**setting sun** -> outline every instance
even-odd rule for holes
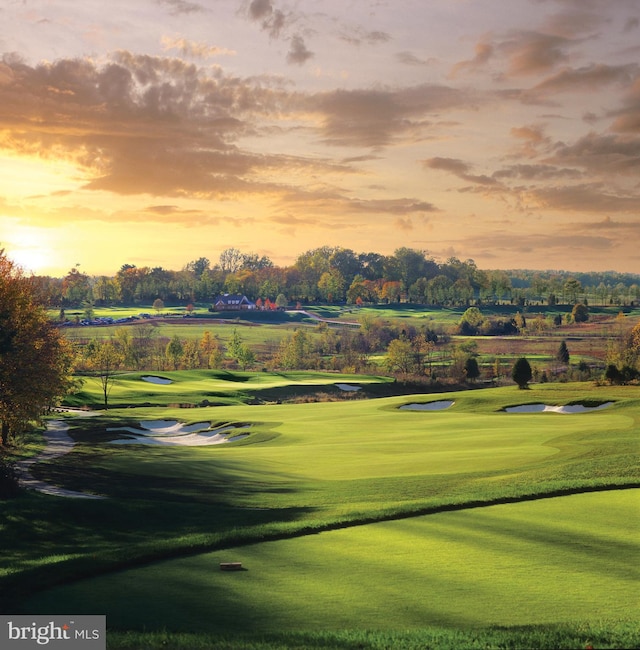
[[[572,0],[468,0],[396,3],[323,1],[321,12],[277,0],[202,3],[171,0],[118,3],[119,29],[113,29],[112,8],[96,0],[80,3],[32,2],[40,11],[24,12],[21,3],[4,3],[0,90],[0,242],[25,267],[58,276],[79,263],[85,273],[114,275],[123,264],[177,269],[202,256],[215,261],[228,247],[270,258],[277,265],[289,264],[308,249],[322,245],[388,255],[405,246],[424,251],[440,263],[452,257],[475,260],[479,268],[638,272],[637,242],[640,234],[638,170],[640,69],[634,57],[640,26],[636,1]],[[5,235],[10,222],[39,229],[52,239],[19,241]]]
[[[27,273],[32,273],[36,274],[52,266],[51,242],[44,232],[36,227],[17,226],[2,234],[0,247],[5,247],[7,256]]]

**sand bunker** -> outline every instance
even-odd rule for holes
[[[140,428],[128,427],[121,427],[120,430],[126,430],[136,434],[143,434],[148,435],[150,431],[155,436],[191,433],[202,431],[207,431],[211,429],[211,422],[203,422],[187,424],[173,420],[154,420],[152,421],[140,421]]]
[[[155,384],[166,385],[173,383],[172,380],[156,376],[144,376],[140,378],[144,381]]]
[[[236,441],[248,436],[248,434],[240,434],[228,437],[229,432],[250,428],[248,425],[229,425],[222,427],[212,428],[209,422],[186,424],[175,421],[159,420],[157,421],[140,421],[140,428],[127,426],[107,428],[107,431],[124,431],[132,435],[125,438],[111,441],[112,444],[130,444],[200,446],[222,444]]]
[[[407,404],[400,406],[400,410],[432,411],[443,410],[449,408],[454,405],[454,401],[442,400],[443,401],[438,401],[423,403],[415,403]]]
[[[362,387],[360,386],[349,385],[349,384],[338,383],[334,385],[343,391],[358,391],[362,389]]]
[[[602,409],[612,405],[614,402],[607,402],[596,406],[591,407],[580,404],[578,404],[559,406],[555,406],[543,404],[530,404],[504,408],[505,411],[511,413],[533,413],[552,412],[566,414],[572,414],[588,412]]]

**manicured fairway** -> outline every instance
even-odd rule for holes
[[[184,490],[181,479],[188,478],[200,501],[224,499],[225,505],[268,508],[313,508],[313,518],[341,516],[450,503],[618,482],[631,470],[638,443],[633,433],[638,410],[629,401],[615,398],[628,392],[607,390],[597,393],[599,399],[615,402],[601,411],[572,415],[552,413],[508,414],[500,409],[521,403],[520,390],[495,389],[438,396],[437,400],[452,399],[453,406],[443,411],[403,411],[398,407],[416,401],[416,396],[313,404],[217,407],[197,409],[131,409],[109,411],[110,418],[148,420],[156,418],[198,422],[239,423],[249,425],[247,438],[225,448],[152,450],[129,445],[127,449],[98,446],[96,459],[91,458],[91,443],[118,437],[77,433],[85,456],[71,454],[58,462],[71,490],[89,484],[99,493],[115,497],[155,498],[156,482],[171,480],[179,494]],[[528,401],[569,403],[576,395],[570,388],[528,391]],[[420,401],[436,401],[433,396],[422,396]],[[95,428],[96,419],[86,425]]]
[[[32,493],[4,502],[0,538],[0,605],[34,613],[73,612],[107,613],[110,628],[199,631],[234,636],[237,632],[353,629],[417,630],[433,625],[450,630],[498,624],[592,623],[596,616],[607,640],[620,619],[633,621],[637,605],[639,463],[640,399],[636,388],[572,384],[537,384],[525,392],[513,387],[367,399],[358,398],[332,402],[248,404],[241,387],[253,384],[255,391],[293,391],[317,381],[322,390],[339,383],[362,385],[361,393],[375,394],[378,378],[314,373],[230,373],[225,377],[206,371],[158,373],[174,383],[157,385],[130,374],[122,400],[136,408],[115,408],[95,417],[66,417],[76,447],[67,455],[32,468],[38,478],[72,490],[100,493],[104,500],[68,500]],[[108,427],[135,427],[158,420],[242,427],[249,436],[236,442],[208,447],[110,444],[123,433]],[[197,408],[141,407],[148,400],[140,391],[164,391],[165,404],[202,399],[206,383],[226,385],[235,405]],[[507,407],[536,404],[597,406],[608,402],[605,408],[579,413],[506,411]],[[401,410],[402,405],[452,401],[444,410]],[[219,561],[242,561],[248,571],[221,574]],[[622,490],[567,496],[577,492],[627,486]]]
[[[453,628],[490,625],[510,625],[634,618],[640,605],[640,515],[640,489],[560,497],[531,502],[494,506],[369,525],[288,540],[270,542],[157,564],[52,590],[30,601],[30,611],[106,613],[110,628],[224,632],[360,629],[401,630],[435,625]],[[228,573],[217,569],[220,561],[242,562],[247,571]]]
[[[110,389],[109,402],[111,407],[149,404],[160,405],[183,403],[200,404],[205,399],[213,403],[230,404],[246,401],[250,396],[263,395],[267,398],[276,399],[277,395],[307,387],[316,390],[323,388],[339,392],[337,384],[354,383],[359,386],[377,383],[389,383],[391,379],[377,376],[340,374],[324,372],[310,373],[297,372],[265,373],[216,370],[192,370],[173,372],[128,372],[117,375]],[[65,403],[72,406],[82,405],[101,406],[104,399],[100,378],[83,377],[81,389],[66,398]]]

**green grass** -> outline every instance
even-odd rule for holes
[[[343,392],[334,384],[349,383],[365,386],[379,384],[383,385],[391,382],[391,378],[365,375],[291,371],[278,373],[264,372],[249,372],[214,370],[169,371],[167,372],[127,372],[119,374],[113,383],[109,397],[110,407],[151,405],[164,406],[176,403],[198,405],[205,400],[217,404],[233,404],[246,402],[253,399],[272,401],[292,393],[314,392],[322,389],[340,396]],[[100,407],[104,401],[100,379],[95,377],[83,377],[82,386],[75,394],[68,396],[64,403],[70,406],[84,406]],[[141,379],[149,376],[169,379],[172,384],[158,384]]]
[[[398,632],[359,630],[320,632],[285,632],[270,634],[253,635],[238,633],[232,635],[155,632],[108,632],[108,650],[162,650],[169,647],[173,650],[282,650],[293,648],[300,650],[324,648],[332,649],[409,650],[435,649],[440,650],[520,650],[532,648],[539,650],[577,649],[582,650],[589,646],[596,648],[637,648],[639,644],[637,626],[630,620],[600,620],[571,624],[454,629],[427,627],[417,630]]]
[[[116,330],[120,327],[124,327],[133,332],[139,324],[152,324],[154,339],[169,339],[176,335],[183,340],[190,339],[200,340],[206,331],[217,337],[224,343],[232,336],[234,329],[238,331],[244,342],[252,346],[258,346],[270,343],[277,344],[295,328],[305,327],[313,331],[316,327],[316,323],[308,324],[296,322],[272,322],[266,321],[258,324],[245,321],[239,322],[223,322],[217,319],[194,318],[190,319],[177,319],[169,321],[149,320],[142,320],[132,324],[115,324],[108,326],[88,326],[66,327],[61,330],[70,341],[85,341],[93,339],[107,339],[115,334]]]
[[[365,315],[373,316],[382,320],[415,320],[416,325],[422,324],[425,320],[430,325],[449,325],[457,323],[464,312],[466,308],[433,307],[404,303],[403,304],[377,305],[372,305],[361,307],[350,306],[314,305],[307,307],[307,311],[314,313],[324,318],[349,321],[358,321],[360,317]]]
[[[249,630],[271,633],[351,629],[401,631],[433,626],[461,629],[485,626],[551,624],[580,620],[621,619],[633,615],[640,598],[639,489],[571,496],[467,510],[363,526],[287,540],[263,543],[157,564],[54,589],[29,602],[32,612],[106,613],[112,629],[165,629],[177,632],[204,632],[226,634]],[[235,573],[218,571],[219,562],[240,561],[247,570]]]
[[[165,396],[167,404],[202,396],[202,384],[218,382],[237,405],[192,409],[154,407],[114,409],[95,419],[70,419],[72,435],[79,443],[71,454],[35,468],[40,477],[72,489],[93,491],[110,497],[102,501],[80,501],[30,494],[2,503],[0,577],[0,609],[20,610],[39,590],[146,564],[151,586],[161,573],[159,560],[182,557],[190,571],[176,569],[176,594],[186,585],[204,584],[203,590],[193,589],[203,602],[217,602],[216,581],[230,576],[203,570],[203,551],[232,560],[246,552],[247,572],[231,575],[230,580],[253,580],[260,553],[283,543],[294,570],[316,556],[315,544],[334,535],[347,535],[338,557],[360,555],[369,568],[379,565],[377,589],[415,572],[427,579],[428,558],[456,547],[461,559],[473,551],[472,534],[484,534],[476,550],[507,562],[510,537],[521,544],[512,557],[543,561],[557,536],[572,540],[557,551],[582,553],[578,530],[595,529],[583,539],[602,552],[609,506],[589,506],[590,515],[556,516],[558,522],[542,524],[550,510],[540,516],[497,504],[535,497],[639,484],[640,399],[635,387],[597,387],[586,384],[544,384],[522,392],[513,387],[434,395],[418,395],[314,404],[246,405],[238,394],[249,385],[256,391],[286,391],[328,381],[363,384],[368,392],[385,388],[373,378],[316,373],[233,373],[234,382],[204,371],[177,372]],[[250,423],[249,437],[232,445],[193,448],[109,445],[108,440],[119,435],[104,428],[145,419]],[[503,413],[505,406],[538,402],[556,404],[616,402],[605,410],[580,415]],[[582,617],[530,618],[483,619],[480,612],[470,610],[468,625],[523,625],[564,621],[569,635],[590,621]],[[395,575],[385,563],[388,549],[429,542],[420,565]],[[398,411],[402,403],[455,399],[454,407],[440,412]],[[139,392],[159,387],[139,380],[140,372],[123,391],[122,400],[139,404],[150,400]],[[422,624],[458,628],[454,615],[421,602],[422,611],[436,612]],[[366,630],[370,620],[355,597],[350,597],[351,623],[338,626]],[[249,602],[268,587],[247,581],[248,596],[241,590],[223,596]],[[510,509],[517,515],[489,517],[492,508],[462,512],[443,512],[481,504]],[[629,503],[610,506],[623,528],[634,520]],[[372,545],[357,536],[375,528],[356,525],[388,520]],[[319,599],[331,598],[332,586],[320,586],[312,565],[309,580]],[[618,572],[604,571],[608,591],[628,588]],[[626,548],[629,535],[613,526],[610,548]],[[476,590],[472,574],[458,582],[459,595]],[[283,586],[296,584],[300,573],[282,571]],[[544,571],[531,571],[531,578],[545,594]],[[274,612],[285,612],[285,587],[274,603]],[[598,618],[626,618],[610,606]],[[446,522],[434,539],[429,534],[432,521]],[[446,576],[433,574],[434,584],[450,588]],[[595,579],[592,569],[585,568],[584,584]],[[608,622],[605,630],[627,629]],[[538,534],[527,534],[528,521]],[[525,509],[544,502],[520,504]],[[430,514],[421,520],[406,517]],[[222,609],[233,619],[230,606]],[[30,612],[39,608],[32,599]]]

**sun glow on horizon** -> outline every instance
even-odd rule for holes
[[[51,239],[43,230],[35,227],[19,225],[12,228],[1,242],[0,247],[4,247],[7,256],[25,272],[37,274],[53,266],[55,263]]]

